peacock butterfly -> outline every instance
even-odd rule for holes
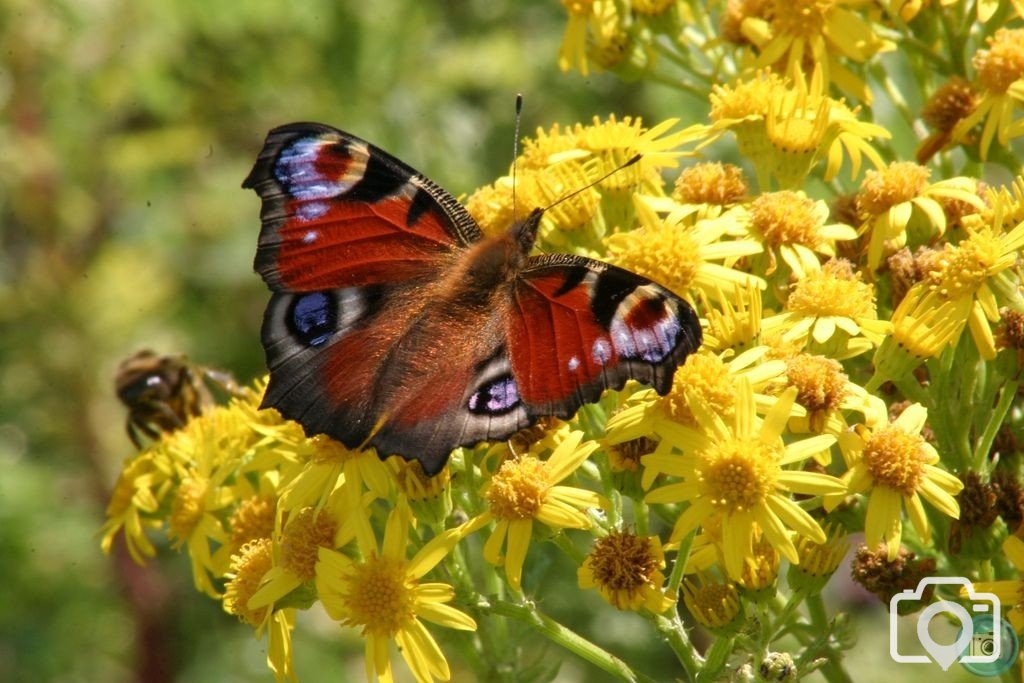
[[[380,454],[419,460],[429,475],[440,472],[454,447],[507,438],[544,416],[571,417],[584,403],[597,401],[605,389],[619,389],[631,378],[651,385],[662,395],[669,390],[676,367],[702,343],[699,321],[689,303],[647,279],[607,263],[568,254],[530,255],[544,209],[535,209],[500,237],[486,237],[464,207],[449,193],[396,158],[357,137],[319,123],[295,123],[272,129],[243,187],[255,189],[262,201],[261,226],[254,266],[272,292],[261,331],[271,378],[262,404],[302,424],[308,434],[324,433],[352,448],[374,446]]]

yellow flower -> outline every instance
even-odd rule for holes
[[[163,521],[156,518],[160,505],[157,493],[160,484],[168,480],[168,474],[154,462],[153,453],[147,450],[127,462],[116,483],[106,510],[107,520],[102,529],[101,548],[107,555],[112,551],[114,539],[119,532],[123,532],[126,546],[132,558],[140,565],[156,554],[156,549],[146,535],[146,528],[159,528]]]
[[[885,414],[885,404],[858,385],[850,381],[839,362],[824,356],[802,353],[786,359],[786,383],[782,386],[794,386],[798,392],[796,402],[807,410],[806,416],[793,416],[788,423],[792,433],[828,433],[838,436],[849,428],[843,412],[856,411],[864,415],[876,416]]]
[[[1009,580],[989,581],[979,581],[973,582],[973,589],[977,592],[990,592],[995,594],[999,599],[1006,616],[1017,633],[1024,631],[1024,579],[1017,578]],[[1003,552],[1010,561],[1019,576],[1024,577],[1024,540],[1013,535],[1007,537],[1002,546]],[[961,590],[961,597],[966,597],[966,587]]]
[[[871,104],[871,94],[863,79],[845,67],[839,57],[863,64],[877,54],[895,49],[894,43],[878,36],[869,22],[846,7],[864,4],[858,0],[766,0],[766,18],[747,17],[742,24],[743,34],[759,48],[757,67],[776,66],[788,74],[793,68],[803,68],[809,60],[822,70],[826,83],[834,83],[867,104]]]
[[[675,374],[672,388],[666,396],[660,398],[653,389],[643,390],[630,397],[623,408],[609,419],[606,428],[606,441],[611,444],[617,444],[645,437],[659,439],[654,455],[669,455],[672,450],[672,438],[681,426],[697,427],[694,404],[705,405],[728,421],[735,415],[739,383],[746,381],[758,392],[770,383],[779,381],[786,367],[783,361],[771,361],[755,364],[762,354],[756,348],[732,359],[727,363],[720,357],[704,351],[691,355]],[[660,459],[643,459],[642,485],[645,490],[652,485],[656,477],[664,472],[659,467]],[[763,393],[756,393],[755,397],[761,411],[767,411],[774,399]]]
[[[820,593],[837,569],[848,551],[850,546],[847,535],[842,528],[826,525],[825,530],[828,539],[823,543],[819,543],[802,536],[797,542],[797,550],[800,556],[800,563],[790,565],[787,577],[790,585],[795,588],[813,594]]]
[[[1016,271],[1019,252],[1024,245],[1024,222],[1006,233],[985,226],[978,230],[968,229],[968,236],[955,245],[948,244],[918,260],[923,279],[911,288],[892,316],[894,324],[906,318],[921,319],[929,310],[950,304],[944,324],[953,328],[946,343],[954,343],[965,326],[969,327],[971,334],[982,357],[990,361],[996,354],[995,343],[989,322],[999,321],[1000,300],[1019,310],[1024,309],[1024,301],[1021,296],[1019,275]]]
[[[708,575],[702,575],[700,582],[687,579],[682,582],[683,601],[694,620],[718,636],[732,636],[742,627],[744,614],[735,583],[729,582],[720,582]]]
[[[791,492],[814,495],[845,492],[846,485],[832,476],[784,468],[815,455],[835,442],[835,436],[820,435],[787,444],[781,438],[797,393],[793,387],[781,395],[762,421],[756,414],[754,394],[749,381],[740,380],[736,409],[730,425],[709,405],[691,400],[690,407],[697,419],[699,429],[680,427],[662,437],[683,454],[654,454],[645,457],[644,462],[683,480],[653,490],[644,498],[649,504],[689,503],[675,523],[671,540],[678,541],[711,519],[721,523],[724,564],[731,578],[742,578],[746,560],[752,557],[755,527],[760,529],[771,544],[792,563],[799,563],[799,557],[790,535],[790,529],[819,542],[825,542],[825,536],[815,520],[789,497]]]
[[[303,585],[311,583],[314,578],[319,549],[339,547],[349,542],[356,534],[356,524],[352,523],[350,518],[357,515],[365,517],[366,511],[352,512],[343,522],[328,509],[317,510],[308,507],[291,513],[283,528],[274,536],[275,562],[262,578],[258,590],[250,596],[246,604],[249,609],[257,609],[272,605]],[[372,530],[366,533],[372,539]]]
[[[620,610],[638,610],[645,608],[657,614],[662,613],[674,604],[674,600],[663,593],[665,559],[660,540],[657,536],[640,536],[627,532],[614,532],[596,540],[578,572],[579,586],[584,589],[596,588],[603,599]]]
[[[818,254],[830,257],[835,257],[835,242],[855,239],[857,235],[855,229],[847,225],[837,223],[825,225],[829,212],[826,202],[811,200],[802,192],[785,191],[761,194],[745,207],[746,215],[739,215],[748,237],[761,243],[768,260],[763,272],[770,276],[776,269],[779,255],[797,277],[803,277],[810,271],[818,270],[820,266]]]
[[[761,327],[766,335],[781,331],[783,341],[813,341],[812,349],[817,353],[841,359],[861,353],[880,343],[890,328],[889,322],[878,319],[873,286],[862,281],[849,262],[838,258],[825,264],[819,271],[812,271],[794,284],[786,301],[786,312],[765,319]]]
[[[754,347],[760,340],[762,317],[762,295],[760,289],[751,281],[744,286],[734,285],[734,294],[730,298],[719,292],[715,297],[715,303],[702,291],[698,292],[699,310],[703,311],[708,327],[704,332],[702,348],[717,354],[729,350],[740,353]],[[716,308],[716,302],[720,308]]]
[[[788,189],[802,182],[816,163],[827,158],[825,180],[830,180],[839,172],[845,153],[851,158],[851,173],[855,176],[859,171],[862,157],[867,156],[877,167],[882,165],[881,157],[867,141],[873,138],[887,138],[891,135],[881,126],[857,120],[857,114],[842,103],[827,96],[821,72],[816,70],[808,83],[798,71],[794,81],[784,79],[769,71],[759,71],[751,78],[738,81],[732,86],[713,86],[711,94],[711,126],[695,126],[683,131],[696,140],[703,138],[698,150],[716,140],[728,130],[734,133],[740,153],[753,162],[761,189],[768,189],[772,176]]]
[[[911,404],[892,423],[886,418],[841,435],[840,446],[849,468],[842,478],[853,494],[869,494],[865,523],[865,543],[869,548],[885,542],[889,562],[897,557],[902,536],[902,511],[904,507],[921,540],[927,544],[931,542],[930,528],[922,501],[922,497],[942,513],[953,518],[959,518],[960,510],[955,497],[964,484],[956,477],[937,466],[939,454],[920,434],[927,418],[927,410],[919,404]],[[826,510],[839,502],[842,496],[826,496]]]
[[[310,438],[301,435],[296,438],[282,438],[278,443],[278,451],[287,451],[299,465],[289,472],[282,483],[279,505],[282,511],[286,512],[307,506],[324,507],[332,496],[342,505],[342,511],[360,506],[364,487],[379,498],[387,497],[390,491],[391,479],[388,469],[373,450],[355,451],[324,435],[316,435]]]
[[[921,164],[927,163],[929,159],[945,147],[951,140],[954,129],[976,109],[978,102],[978,94],[971,83],[959,76],[953,76],[930,96],[922,109],[921,118],[933,131],[919,146],[916,153],[916,160]]]
[[[684,205],[698,205],[699,217],[715,217],[725,209],[743,201],[749,191],[748,183],[741,168],[732,164],[724,164],[720,162],[700,162],[684,169],[675,181],[672,197],[678,203]]]
[[[979,142],[979,152],[982,160],[986,159],[993,138],[1005,147],[1010,139],[1024,134],[1024,120],[1014,120],[1014,110],[1024,102],[1024,40],[1024,29],[999,28],[994,35],[987,38],[988,48],[977,51],[972,61],[976,74],[976,85],[981,92],[977,104],[972,113],[961,120],[952,131],[952,138],[963,141],[974,127],[984,120],[984,124]]]
[[[562,0],[563,5],[568,13],[569,19],[564,34],[558,57],[559,68],[564,72],[576,68],[584,77],[589,73],[586,55],[586,46],[588,27],[595,22],[597,13],[605,0]]]
[[[389,656],[389,643],[394,641],[417,681],[429,683],[435,679],[450,680],[451,672],[443,653],[421,620],[460,630],[476,630],[474,619],[446,604],[454,598],[454,589],[445,583],[427,583],[421,581],[454,547],[462,537],[462,528],[455,528],[438,535],[421,548],[411,560],[406,559],[411,514],[406,506],[398,506],[392,510],[387,522],[382,546],[378,549],[376,539],[369,543],[359,538],[360,559],[356,560],[334,550],[321,548],[315,570],[317,593],[329,616],[343,625],[360,628],[365,641],[365,659],[367,680],[392,681],[392,671]]]
[[[713,261],[735,261],[743,256],[758,253],[762,247],[752,240],[723,240],[731,224],[728,213],[716,219],[701,220],[691,227],[684,225],[686,210],[680,206],[662,219],[644,197],[638,197],[635,203],[640,227],[634,231],[612,235],[605,240],[609,260],[622,267],[647,277],[684,297],[688,296],[692,290],[701,290],[710,295],[719,293],[726,284],[744,286],[752,282],[763,289],[764,281],[757,277]]]
[[[927,358],[935,358],[957,338],[962,330],[962,316],[958,318],[957,302],[949,301],[939,303],[933,295],[925,295],[925,290],[913,287],[892,316],[892,333],[886,337],[876,350],[873,359],[875,373],[865,385],[865,389],[870,392],[877,390],[886,380],[903,378]]]
[[[942,235],[946,228],[946,219],[941,200],[961,200],[981,209],[983,205],[977,194],[976,180],[964,177],[957,177],[929,184],[930,170],[912,162],[893,162],[883,169],[867,172],[856,201],[858,210],[864,222],[862,230],[871,232],[867,265],[873,271],[877,269],[884,257],[906,245],[908,229],[919,224],[928,235]]]
[[[521,457],[504,461],[483,490],[489,509],[468,523],[467,534],[493,521],[497,524],[484,546],[484,559],[495,565],[504,564],[509,585],[520,591],[523,565],[533,533],[534,522],[539,521],[555,528],[589,529],[593,525],[584,510],[602,507],[603,500],[596,492],[558,484],[574,473],[599,446],[594,440],[583,443],[583,432],[572,430],[566,425],[559,429],[558,443],[548,460],[540,460],[536,454],[540,449],[536,446]]]
[[[233,614],[256,629],[257,637],[267,628],[269,642],[267,662],[277,681],[297,681],[292,659],[291,633],[294,623],[295,610],[291,608],[273,611],[266,605],[253,609],[248,603],[258,589],[264,577],[271,568],[273,561],[273,544],[268,537],[246,543],[233,557],[223,598],[223,606],[226,612]]]

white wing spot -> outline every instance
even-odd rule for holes
[[[576,371],[580,366],[581,362],[579,358],[574,355],[569,360],[567,363],[567,367],[570,372]]]
[[[307,244],[312,244],[318,239],[319,235],[319,231],[315,230],[308,230],[302,237],[302,243]]]
[[[599,338],[592,344],[592,357],[595,363],[599,365],[606,365],[612,356],[612,347],[607,338]]]

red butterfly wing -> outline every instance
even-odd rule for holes
[[[516,284],[508,334],[511,366],[519,395],[532,415],[572,416],[583,403],[597,401],[604,389],[620,389],[630,378],[651,385],[661,394],[668,393],[676,367],[701,345],[702,335],[698,317],[689,304],[664,288],[630,272],[602,262],[570,255],[551,255],[532,258]]]
[[[255,165],[242,187],[253,188],[262,198],[262,226],[254,266],[273,291],[307,292],[343,287],[385,284],[436,277],[452,253],[482,237],[476,223],[454,197],[402,162],[357,137],[322,124],[296,123],[271,130]]]

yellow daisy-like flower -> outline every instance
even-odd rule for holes
[[[356,560],[334,550],[321,548],[315,570],[317,593],[329,616],[345,626],[360,628],[365,639],[365,659],[367,680],[392,681],[389,645],[393,640],[417,681],[429,683],[435,679],[449,680],[452,675],[443,653],[434,638],[423,624],[423,620],[458,630],[476,630],[476,622],[464,613],[446,604],[454,598],[454,589],[445,583],[426,583],[421,581],[454,547],[462,537],[462,528],[456,528],[438,535],[421,548],[411,560],[406,559],[407,535],[412,520],[408,507],[400,505],[392,510],[387,522],[382,546],[378,548],[375,538],[371,543],[359,539],[360,560]]]
[[[293,459],[300,464],[289,472],[282,483],[279,507],[286,512],[307,506],[324,507],[332,497],[342,506],[342,511],[361,506],[364,487],[379,498],[387,497],[391,489],[391,477],[388,469],[372,449],[355,451],[324,435],[316,435],[310,438],[303,437],[282,439],[278,444],[278,451],[289,451]]]
[[[733,295],[729,297],[719,292],[715,298],[715,302],[703,292],[698,292],[699,310],[703,311],[708,327],[704,330],[702,348],[717,354],[729,350],[735,353],[741,353],[759,344],[762,319],[762,292],[754,283],[750,282],[743,287],[735,286]]]
[[[157,493],[160,483],[168,481],[168,473],[154,462],[152,452],[145,451],[127,462],[116,483],[106,510],[107,520],[102,529],[101,549],[108,554],[112,551],[114,540],[119,532],[123,532],[126,546],[132,558],[140,565],[156,554],[156,549],[145,533],[147,528],[154,529],[162,526],[162,520],[155,518],[161,505]]]
[[[1017,633],[1024,631],[1024,578],[994,581],[981,581],[973,582],[973,589],[978,592],[987,592],[994,593],[999,599],[1006,616]],[[1010,561],[1020,576],[1024,577],[1024,540],[1016,536],[1007,536],[1002,547],[1003,552]],[[961,588],[961,596],[966,597],[966,588]]]
[[[756,414],[754,394],[749,381],[740,380],[735,412],[730,425],[708,405],[692,400],[689,405],[697,419],[699,430],[680,426],[663,437],[683,454],[653,454],[644,458],[646,463],[683,480],[652,490],[645,498],[646,502],[664,504],[689,503],[673,527],[671,541],[677,542],[712,518],[721,523],[724,564],[731,578],[742,578],[746,559],[752,556],[756,525],[777,550],[792,563],[799,563],[799,558],[789,530],[821,543],[827,538],[816,521],[789,497],[792,492],[814,495],[845,493],[846,485],[835,477],[784,467],[803,461],[825,449],[836,441],[833,435],[820,435],[786,444],[781,439],[798,391],[793,387],[781,395],[762,421]]]
[[[802,353],[786,359],[786,382],[783,387],[794,386],[798,392],[796,402],[807,410],[806,415],[792,417],[788,425],[792,433],[828,433],[838,436],[847,430],[848,426],[844,413],[854,410],[866,416],[880,416],[885,414],[886,408],[884,402],[870,394],[858,384],[851,382],[838,361],[824,356]]]
[[[579,586],[584,589],[596,588],[603,599],[620,610],[639,610],[643,608],[657,614],[663,613],[676,602],[663,592],[665,559],[660,539],[656,536],[640,536],[627,532],[614,532],[597,540],[578,571]]]
[[[294,682],[298,679],[293,667],[291,634],[294,624],[295,608],[271,611],[267,605],[252,609],[248,603],[258,589],[264,577],[273,565],[273,544],[268,537],[246,543],[233,557],[223,598],[223,609],[256,629],[257,637],[266,629],[268,633],[268,648],[267,663],[278,682],[287,681]]]
[[[776,269],[779,255],[796,276],[802,278],[810,271],[817,271],[820,266],[818,254],[830,257],[835,257],[835,242],[855,239],[858,235],[853,227],[839,223],[825,224],[830,212],[827,205],[823,200],[813,201],[802,192],[781,191],[762,194],[745,206],[745,216],[739,215],[748,237],[761,243],[768,260],[763,272],[770,276]]]
[[[605,240],[609,259],[615,264],[644,276],[685,297],[693,290],[701,290],[710,295],[720,294],[726,285],[743,287],[751,283],[763,289],[766,283],[759,278],[714,261],[735,261],[744,256],[760,252],[761,246],[753,240],[724,240],[731,223],[727,213],[719,218],[698,221],[696,225],[686,226],[687,209],[681,205],[662,219],[645,197],[636,197],[636,212],[640,227],[634,231],[612,235]]]
[[[504,565],[509,584],[520,591],[523,565],[533,533],[534,522],[539,521],[555,528],[589,529],[593,525],[585,510],[603,507],[604,501],[596,492],[558,484],[574,473],[599,446],[596,441],[583,442],[583,432],[570,429],[567,424],[559,430],[558,444],[547,461],[536,457],[537,447],[531,447],[530,452],[518,458],[504,461],[483,490],[489,510],[467,523],[467,533],[474,531],[493,521],[497,524],[485,544],[483,554],[486,560],[495,565]]]
[[[877,54],[895,49],[894,43],[878,37],[871,23],[847,7],[864,4],[859,0],[766,0],[765,19],[746,17],[741,27],[742,32],[759,50],[757,67],[776,66],[787,73],[796,68],[803,68],[809,60],[822,70],[826,83],[834,83],[866,104],[871,104],[871,94],[864,80],[841,64],[840,57],[859,63],[865,63]]]
[[[801,559],[799,564],[791,565],[787,576],[789,584],[795,588],[814,594],[820,593],[829,580],[835,573],[850,547],[847,533],[840,527],[833,527],[826,525],[825,529],[828,540],[821,544],[802,536],[797,542],[797,549]]]
[[[868,266],[872,271],[878,268],[884,257],[906,245],[908,228],[919,225],[929,235],[942,235],[946,228],[946,218],[941,201],[960,200],[981,209],[984,205],[977,193],[977,183],[973,178],[959,177],[943,180],[933,184],[928,183],[931,170],[912,162],[894,162],[882,170],[868,170],[856,199],[858,211],[864,222],[862,230],[871,232],[868,253]]]
[[[327,508],[319,510],[309,507],[292,512],[280,533],[275,534],[276,554],[274,566],[262,577],[259,589],[248,599],[247,608],[254,609],[272,605],[302,585],[312,582],[315,577],[315,568],[321,547],[331,549],[344,545],[356,535],[354,523],[345,524]],[[367,515],[366,511],[361,510],[357,512],[353,510],[348,516]],[[372,530],[368,534],[372,539]]]
[[[849,262],[838,258],[824,264],[820,270],[811,272],[794,284],[786,301],[786,311],[763,321],[762,328],[765,334],[781,332],[783,341],[812,341],[814,352],[840,359],[859,354],[882,342],[885,335],[891,328],[888,322],[877,318],[874,286],[862,281]]]
[[[1014,110],[1024,102],[1024,29],[999,28],[994,35],[987,38],[988,48],[977,51],[972,61],[976,74],[976,84],[980,93],[977,104],[972,113],[961,120],[952,131],[953,140],[964,140],[975,126],[985,121],[979,142],[979,152],[982,160],[986,160],[993,138],[1003,147],[1013,138],[1024,134],[1024,120],[1014,120]]]
[[[987,227],[977,230],[968,230],[968,236],[955,245],[948,244],[920,259],[918,266],[925,277],[912,287],[893,314],[894,325],[908,317],[917,320],[926,315],[928,310],[951,304],[945,326],[954,326],[947,343],[955,342],[964,327],[968,327],[982,357],[989,361],[996,356],[995,343],[989,322],[998,321],[1001,302],[1024,311],[1024,303],[1020,291],[1020,278],[1017,268],[1019,253],[1024,246],[1024,222],[1006,233]]]
[[[943,514],[959,519],[960,509],[955,497],[963,487],[961,480],[937,466],[939,454],[921,435],[927,416],[927,409],[919,404],[911,404],[892,422],[886,418],[842,435],[839,442],[849,468],[842,478],[851,494],[869,494],[865,523],[865,543],[869,548],[885,542],[889,562],[897,557],[902,536],[902,512],[904,507],[923,543],[931,543],[931,531],[923,505],[922,497]],[[842,496],[827,496],[825,509],[830,509],[840,502]]]
[[[606,441],[611,444],[617,444],[645,437],[657,437],[659,441],[654,455],[666,455],[672,452],[672,437],[680,426],[697,427],[694,405],[706,406],[727,420],[733,419],[737,406],[738,386],[744,381],[753,387],[757,404],[762,412],[766,412],[774,402],[773,398],[761,392],[765,386],[781,381],[786,366],[784,362],[776,360],[755,364],[763,354],[763,349],[753,349],[726,362],[720,357],[705,351],[690,355],[674,376],[673,387],[666,396],[661,397],[652,389],[643,390],[630,397],[623,408],[609,419],[606,428]],[[656,477],[664,472],[658,468],[659,459],[651,461],[642,459],[643,466],[642,485],[645,490],[652,485]],[[802,412],[802,408],[794,407],[795,411]]]
[[[884,162],[868,141],[874,138],[890,138],[890,133],[880,126],[860,120],[846,105],[827,96],[820,70],[813,73],[808,84],[798,71],[795,82],[768,71],[759,71],[751,78],[741,80],[730,86],[713,86],[711,96],[711,126],[694,126],[683,131],[695,139],[703,139],[698,149],[715,141],[728,130],[734,133],[740,153],[752,161],[755,166],[762,189],[767,189],[771,178],[775,176],[786,188],[800,182],[821,159],[828,159],[824,178],[829,181],[837,174],[842,164],[845,152],[851,159],[851,174],[857,175],[864,155],[878,167]]]
[[[733,636],[744,624],[744,613],[735,583],[718,581],[709,575],[701,574],[699,582],[689,579],[682,581],[683,602],[695,621],[717,636]]]
[[[745,199],[749,191],[748,183],[741,168],[732,164],[724,164],[720,162],[702,162],[684,169],[675,181],[672,197],[678,203],[684,205],[696,205],[700,207],[699,217],[713,217],[719,215],[724,209],[737,204]]]
[[[595,21],[602,4],[608,0],[561,0],[569,16],[559,53],[558,61],[559,67],[563,72],[576,68],[584,77],[589,74],[586,46],[588,27]]]

